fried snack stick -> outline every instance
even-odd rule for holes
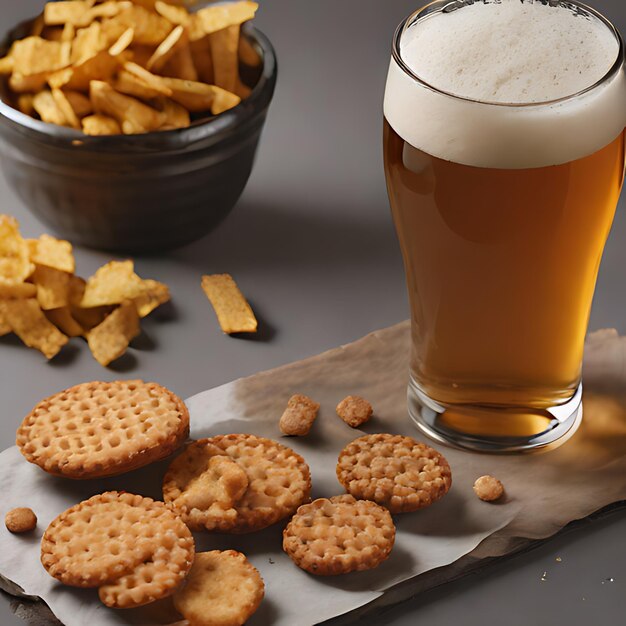
[[[227,334],[242,333],[253,333],[257,332],[258,323],[250,306],[230,275],[225,274],[221,275],[202,276],[202,287],[214,309],[223,332]]]

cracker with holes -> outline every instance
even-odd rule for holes
[[[194,556],[194,543],[192,535],[182,520],[163,503],[131,493],[108,492],[93,497],[70,508],[53,520],[45,532],[41,544],[41,562],[50,575],[66,585],[85,588],[99,588],[100,601],[112,608],[130,608],[144,605],[171,595],[180,586],[191,567]]]
[[[269,526],[294,513],[301,504],[309,500],[311,486],[310,471],[304,459],[290,449],[272,440],[245,434],[231,434],[195,441],[172,462],[164,478],[163,487],[164,500],[179,513],[192,530],[205,530],[238,533],[252,532]]]
[[[448,462],[439,452],[409,437],[387,434],[375,434],[358,438],[346,446],[340,454],[336,470],[339,481],[350,494],[359,499],[372,500],[386,507],[393,513],[411,512],[431,505],[447,493],[451,485],[451,472]]]
[[[23,421],[17,432],[16,442],[21,452],[29,462],[36,464],[49,473],[75,479],[90,479],[111,476],[127,472],[167,457],[183,444],[189,433],[189,413],[183,401],[169,390],[155,383],[145,383],[141,381],[86,382],[56,394],[40,402]]]
[[[193,565],[184,585],[175,593],[173,599],[175,608],[194,626],[241,626],[255,613],[264,596],[264,583],[258,571],[250,563],[242,553],[231,550],[221,551],[215,550],[209,552],[197,553]]]
[[[300,507],[284,531],[283,536],[283,549],[299,567],[315,575],[334,575],[373,569],[389,557],[395,541],[395,527],[389,511],[385,508],[371,501],[357,500],[350,495],[330,497],[330,499],[321,498]]]

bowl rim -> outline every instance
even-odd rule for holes
[[[250,95],[236,106],[216,116],[198,120],[185,128],[150,132],[141,134],[129,135],[89,136],[79,130],[38,120],[14,108],[0,97],[0,121],[8,121],[36,135],[43,141],[76,148],[80,146],[105,152],[120,149],[143,152],[180,150],[198,142],[210,139],[216,140],[229,135],[264,110],[272,99],[277,76],[277,60],[274,47],[266,35],[250,23],[242,25],[242,31],[262,52],[262,69],[259,78]],[[14,40],[12,36],[16,30],[32,20],[27,20],[12,28],[1,41],[6,48]]]

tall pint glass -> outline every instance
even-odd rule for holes
[[[384,161],[391,208],[404,259],[412,319],[412,350],[409,387],[409,414],[419,428],[438,440],[473,450],[500,452],[525,451],[560,444],[573,434],[582,416],[581,371],[584,341],[601,257],[613,220],[624,177],[626,109],[626,79],[623,41],[614,27],[599,13],[575,0],[445,0],[432,3],[408,17],[395,33],[384,103]]]

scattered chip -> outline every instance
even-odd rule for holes
[[[34,265],[30,262],[28,245],[19,232],[19,225],[15,219],[6,215],[0,215],[0,284],[14,284],[23,282],[31,275],[34,270]]]
[[[156,280],[144,280],[135,274],[132,261],[110,263],[99,270],[88,282],[75,275],[75,263],[71,243],[44,234],[38,239],[23,240],[17,221],[10,216],[0,215],[0,336],[14,332],[28,346],[38,349],[49,359],[53,358],[72,337],[85,336],[94,355],[101,364],[107,365],[124,353],[129,343],[139,332],[139,320],[170,299],[169,288]]]
[[[131,300],[144,296],[147,290],[143,280],[134,272],[134,265],[132,261],[128,260],[123,262],[113,261],[98,269],[96,273],[88,279],[81,304],[81,308],[87,308],[110,305],[117,305],[127,300]]]
[[[85,117],[82,121],[82,127],[85,134],[93,136],[101,136],[122,134],[122,129],[116,120],[108,116],[98,114]]]
[[[133,300],[140,318],[144,318],[157,308],[171,299],[169,288],[164,284],[154,280],[147,279],[143,281],[145,292],[140,296]]]
[[[78,337],[84,335],[84,330],[80,323],[73,317],[70,308],[67,306],[55,309],[47,310],[46,309],[45,314],[48,320],[54,324],[59,330],[69,337]]]
[[[20,283],[8,284],[0,283],[0,300],[35,298],[37,294],[37,286],[32,283]]]
[[[216,313],[220,325],[224,333],[228,334],[241,333],[253,333],[257,332],[258,323],[250,306],[230,275],[223,274],[221,275],[207,275],[202,277],[202,288],[210,301]]]
[[[57,239],[47,234],[42,234],[39,239],[33,240],[27,240],[29,248],[31,261],[36,264],[56,269],[57,270],[73,274],[75,270],[75,260],[73,254],[73,249],[71,243],[67,241]]]
[[[100,324],[91,330],[87,336],[89,347],[95,359],[105,367],[125,353],[131,340],[137,336],[140,331],[138,310],[132,301],[125,301],[116,309]]]
[[[0,314],[11,329],[27,346],[37,349],[48,359],[52,359],[68,341],[68,337],[61,333],[44,315],[36,299],[25,299],[7,300],[0,302]]]
[[[45,266],[36,266],[32,279],[37,288],[37,299],[42,310],[47,310],[61,308],[69,305],[69,296],[70,274]]]

